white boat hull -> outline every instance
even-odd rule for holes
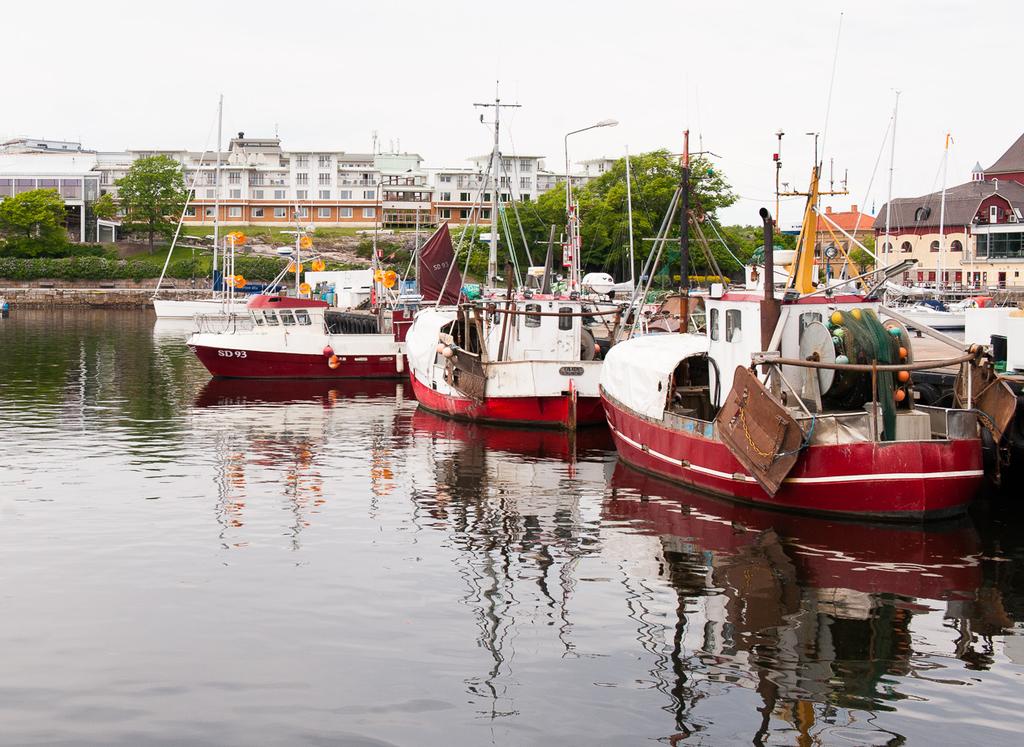
[[[243,298],[231,301],[215,299],[180,300],[158,299],[153,300],[154,309],[158,318],[165,319],[191,319],[197,315],[212,315],[245,314],[248,300]]]

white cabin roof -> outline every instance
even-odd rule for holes
[[[709,348],[707,335],[657,333],[632,338],[611,347],[602,366],[601,385],[608,394],[631,409],[652,418],[661,419],[665,408],[670,378],[680,362],[690,356],[707,353]]]

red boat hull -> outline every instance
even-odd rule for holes
[[[414,374],[410,374],[414,394],[420,405],[426,409],[449,417],[476,422],[512,425],[522,425],[571,429],[577,426],[595,425],[603,423],[605,418],[599,397],[577,397],[575,405],[575,424],[573,422],[570,396],[538,397],[485,398],[480,402],[466,398],[447,396],[425,385],[416,378]]]
[[[926,442],[863,443],[840,445],[819,445],[808,447],[775,496],[769,496],[741,465],[723,442],[666,427],[632,412],[605,396],[602,402],[620,458],[628,464],[680,484],[738,500],[779,509],[871,519],[919,521],[963,514],[984,478],[980,439]]]
[[[320,355],[246,350],[242,351],[198,345],[190,345],[195,354],[213,376],[229,378],[276,379],[345,379],[362,378],[395,379],[405,375],[396,368],[396,355],[378,356],[356,356],[342,357],[337,369],[330,368],[327,357]]]

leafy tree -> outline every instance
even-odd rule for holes
[[[4,246],[5,252],[19,256],[34,256],[58,253],[69,243],[64,225],[66,212],[63,199],[55,189],[36,189],[0,200],[0,233],[5,239]]]
[[[851,262],[856,266],[858,273],[865,273],[874,267],[875,261],[871,254],[857,246],[853,244],[853,248],[849,252]],[[873,236],[866,236],[860,239],[860,241],[866,249],[873,253],[875,249],[875,241]]]
[[[92,206],[93,212],[96,217],[102,220],[112,220],[117,217],[118,208],[117,204],[111,194],[107,193],[100,196]]]
[[[588,270],[607,270],[622,276],[628,276],[629,225],[625,176],[625,161],[623,157],[602,175],[574,192],[580,206],[582,245],[581,264]],[[634,244],[637,263],[641,265],[652,245],[643,239],[655,237],[681,178],[681,169],[677,159],[664,149],[630,157]],[[508,204],[505,211],[517,250],[521,253],[520,224],[537,263],[541,262],[550,225],[565,226],[565,190],[560,186],[540,196],[536,203],[520,203],[514,207]],[[719,208],[733,204],[736,198],[723,174],[706,159],[697,156],[691,160],[689,191],[691,214],[702,220],[712,219]],[[705,229],[712,251],[723,270],[739,269],[711,232]],[[669,235],[677,237],[663,256],[662,267],[678,264],[678,218]],[[708,269],[691,230],[691,253],[693,270]]]
[[[135,160],[125,176],[117,181],[119,202],[123,212],[126,231],[147,234],[150,253],[154,251],[155,236],[159,234],[169,238],[173,233],[187,199],[187,193],[179,164],[167,156],[160,155]]]

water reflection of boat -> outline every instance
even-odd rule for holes
[[[923,672],[935,665],[918,660],[912,626],[914,618],[938,611],[961,624],[982,583],[979,537],[966,520],[928,530],[915,527],[859,524],[770,511],[721,501],[669,484],[619,465],[612,476],[612,497],[603,505],[605,543],[615,542],[622,558],[630,546],[635,550],[634,565],[642,573],[653,569],[671,585],[680,601],[665,627],[678,631],[667,654],[671,669],[683,676],[696,665],[705,669],[710,680],[736,682],[757,692],[762,701],[754,744],[764,743],[773,719],[787,721],[801,733],[796,743],[808,744],[822,714],[813,704],[824,703],[849,709],[887,710],[886,701],[902,697],[892,678]],[[674,705],[680,725],[690,719],[693,704],[676,697]]]
[[[707,552],[732,554],[757,541],[759,534],[773,531],[790,551],[802,584],[820,587],[842,587],[868,593],[892,593],[932,599],[946,598],[950,593],[965,592],[970,596],[980,583],[979,538],[969,519],[954,520],[927,530],[916,526],[863,523],[773,511],[719,499],[675,485],[618,464],[612,479],[613,497],[605,507],[612,518],[641,520],[638,531],[694,538]]]
[[[412,417],[412,426],[415,433],[436,435],[450,440],[477,444],[487,451],[499,451],[528,457],[569,461],[592,452],[606,452],[614,448],[610,433],[605,429],[581,429],[577,432],[503,427],[448,419],[418,406]]]
[[[253,379],[221,379],[215,378],[208,381],[195,400],[194,407],[205,407],[254,403],[281,403],[311,401],[322,401],[326,407],[331,407],[336,401],[356,398],[401,397],[403,385],[395,381],[381,380],[293,380]]]

